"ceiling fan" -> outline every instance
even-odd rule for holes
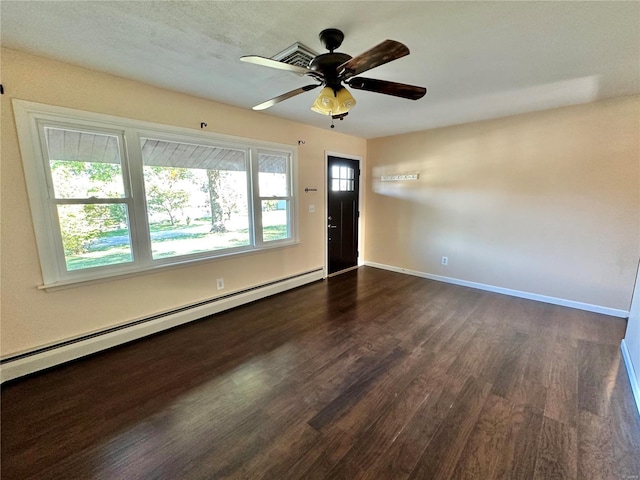
[[[315,56],[307,68],[298,66],[259,56],[242,56],[241,61],[283,70],[311,77],[318,82],[298,88],[273,98],[253,107],[254,110],[263,110],[287,99],[322,86],[324,87],[311,108],[314,111],[331,116],[335,119],[343,119],[356,102],[344,85],[355,89],[385,94],[413,100],[418,100],[426,94],[426,88],[422,87],[370,78],[358,77],[361,73],[410,54],[409,49],[402,43],[392,40],[387,40],[355,57],[334,51],[341,46],[344,36],[343,31],[333,28],[322,30],[319,36],[321,42],[329,52]]]

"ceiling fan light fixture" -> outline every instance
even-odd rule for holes
[[[338,110],[333,113],[339,115],[342,114],[347,113],[350,109],[356,105],[356,100],[347,89],[343,87],[336,92],[336,98],[338,102]]]
[[[330,87],[324,87],[312,105],[311,110],[324,115],[338,115],[346,113],[356,104],[356,101],[347,89],[343,87],[336,91]]]
[[[338,108],[338,104],[337,100],[336,95],[333,89],[329,87],[324,87],[319,94],[310,109],[318,113],[326,115],[330,115]]]

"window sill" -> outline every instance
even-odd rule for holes
[[[285,248],[298,246],[302,243],[298,240],[285,243],[280,243],[270,246],[264,246],[258,249],[255,249],[218,255],[214,257],[191,259],[178,262],[158,265],[137,270],[129,270],[125,272],[119,272],[103,275],[99,277],[76,279],[69,279],[41,285],[37,286],[38,290],[49,292],[81,287],[107,282],[162,272],[204,264],[237,257],[254,255]]]

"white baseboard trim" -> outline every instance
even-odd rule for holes
[[[442,282],[473,288],[496,293],[562,306],[618,317],[625,318],[629,318],[629,311],[617,309],[574,301],[560,298],[531,293],[474,282],[443,276],[421,272],[393,266],[366,261],[365,265],[373,267],[420,277]]]
[[[124,325],[16,355],[0,360],[0,383],[26,375],[119,345],[217,313],[310,283],[323,279],[323,268],[315,270],[216,298],[143,319],[137,320]]]
[[[632,363],[630,355],[624,338],[621,343],[621,349],[622,355],[630,382],[636,405],[640,416],[640,387],[639,378],[636,372]]]

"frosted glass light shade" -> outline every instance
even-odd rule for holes
[[[356,104],[355,100],[347,89],[343,87],[336,92],[330,87],[324,87],[312,105],[311,110],[326,115],[339,115],[345,113]]]
[[[336,98],[338,102],[338,110],[333,113],[336,114],[342,114],[348,112],[352,107],[356,105],[356,101],[354,98],[346,88],[342,88],[336,93]]]
[[[315,100],[311,108],[315,112],[326,115],[330,115],[338,108],[338,104],[337,100],[336,95],[333,89],[329,87],[324,87],[321,91],[318,96]]]

